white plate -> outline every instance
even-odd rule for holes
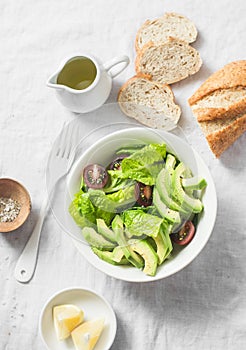
[[[217,198],[214,183],[210,173],[206,165],[197,152],[190,147],[187,142],[172,134],[162,131],[145,128],[136,127],[115,132],[103,138],[96,142],[85,152],[78,158],[71,170],[67,180],[68,191],[67,208],[75,193],[79,190],[81,172],[85,165],[89,163],[99,163],[106,166],[112,159],[115,150],[125,144],[129,145],[131,140],[135,143],[146,142],[166,142],[186,165],[190,167],[194,175],[198,174],[205,178],[207,182],[207,187],[203,195],[202,200],[204,206],[204,210],[200,216],[196,233],[192,241],[188,245],[181,249],[175,249],[171,258],[158,267],[156,277],[147,276],[140,270],[134,267],[120,266],[114,266],[99,259],[92,251],[89,245],[81,242],[81,231],[68,215],[66,226],[69,227],[75,245],[82,255],[94,266],[99,270],[115,278],[132,282],[147,282],[161,279],[171,275],[179,271],[192,262],[205,246],[212,232],[216,218],[217,208]]]
[[[164,262],[157,270],[156,277],[147,276],[140,270],[134,267],[122,266],[115,266],[105,262],[98,258],[92,251],[88,244],[82,242],[81,230],[76,226],[71,217],[68,216],[66,225],[70,228],[70,232],[75,245],[82,255],[94,266],[99,270],[115,278],[131,282],[147,282],[161,279],[169,276],[179,271],[189,264],[202,250],[206,244],[212,232],[216,218],[217,208],[217,198],[214,183],[210,173],[206,165],[196,151],[191,148],[188,143],[173,134],[158,130],[137,127],[115,132],[101,139],[95,143],[85,152],[78,158],[71,170],[67,180],[68,191],[67,206],[79,188],[81,173],[86,164],[95,162],[107,166],[112,159],[115,150],[127,144],[131,141],[135,143],[146,142],[166,142],[178,156],[192,171],[194,175],[198,174],[205,178],[207,182],[207,187],[203,195],[202,200],[204,204],[204,210],[200,216],[195,236],[188,245],[181,249],[175,248],[170,259]]]
[[[115,313],[109,303],[100,295],[89,289],[83,289],[79,287],[74,287],[60,291],[51,297],[46,303],[41,313],[39,325],[40,334],[48,350],[64,350],[71,349],[75,350],[75,348],[71,337],[63,341],[59,341],[56,336],[52,316],[52,311],[54,306],[64,304],[73,304],[81,308],[84,312],[85,321],[103,317],[105,320],[105,324],[104,329],[94,349],[95,350],[108,350],[113,343],[116,333],[117,325]]]

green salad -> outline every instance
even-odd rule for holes
[[[101,259],[113,265],[130,265],[143,270],[145,274],[152,276],[156,274],[158,266],[164,263],[170,257],[175,244],[183,246],[188,244],[193,239],[196,229],[197,214],[203,210],[203,205],[201,199],[201,192],[206,186],[205,179],[193,175],[190,169],[173,154],[167,151],[166,144],[145,144],[133,145],[117,150],[112,158],[112,162],[105,167],[99,164],[88,164],[82,171],[80,190],[76,195],[69,208],[70,213],[77,225],[81,227],[83,237],[89,244],[94,253]]]

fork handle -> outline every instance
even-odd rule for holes
[[[37,222],[31,235],[16,265],[14,275],[17,280],[22,283],[26,283],[30,281],[34,273],[36,267],[37,261],[38,251],[41,231],[48,207],[48,197],[43,201]]]

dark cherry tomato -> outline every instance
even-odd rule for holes
[[[195,228],[193,223],[191,222],[193,221],[186,221],[180,231],[175,233],[172,233],[171,236],[173,242],[179,245],[185,245],[189,243],[192,239],[195,233]]]
[[[89,188],[98,189],[102,188],[107,184],[108,178],[108,174],[106,170],[103,166],[96,164],[90,164],[85,167],[83,171],[83,176],[85,183]]]
[[[111,170],[121,170],[121,164],[123,159],[129,156],[125,154],[120,154],[122,155],[119,155],[110,163],[109,168]]]
[[[144,183],[138,182],[135,185],[135,196],[138,204],[145,207],[152,205],[153,197],[153,186],[142,184]]]

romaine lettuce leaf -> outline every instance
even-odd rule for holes
[[[83,193],[83,191],[79,191],[75,196],[75,198],[71,204],[69,210],[70,213],[73,218],[78,225],[82,227],[89,226],[94,226],[96,223],[96,218],[100,218],[104,219],[107,224],[109,225],[111,221],[115,214],[111,211],[107,211],[106,212],[105,207],[95,206],[92,202],[90,198],[89,192],[87,193]]]
[[[156,237],[158,235],[162,222],[163,224],[163,219],[157,216],[146,213],[142,210],[140,209],[138,210],[127,210],[122,214],[124,224],[125,226],[127,235],[129,238],[133,236],[142,236],[144,235],[152,237]]]
[[[166,144],[150,144],[149,146],[156,150],[162,157],[163,158],[167,157],[166,156]]]
[[[135,195],[135,185],[132,185],[113,193],[107,194],[106,194],[101,190],[93,190],[91,189],[88,191],[89,197],[91,201],[95,207],[100,209],[103,211],[111,213],[115,213],[122,207],[128,206],[133,204],[136,202]]]
[[[92,202],[93,206],[107,212],[114,213],[116,212],[116,208],[115,203],[112,199],[108,198],[108,196],[101,190],[99,190],[89,189],[88,194],[89,197],[91,202]]]
[[[92,204],[89,199],[87,194],[82,194],[84,193],[79,192],[76,196],[72,203],[70,204],[69,208],[69,212],[78,226],[82,227],[82,228],[87,226],[91,227],[95,225],[96,224],[95,211],[95,210]]]
[[[126,205],[127,204],[136,202],[135,195],[135,185],[132,185],[113,193],[107,195],[107,199],[108,198],[112,200],[116,203],[116,207],[117,206],[120,204]]]
[[[117,154],[132,154],[136,152],[138,150],[146,146],[146,144],[136,144],[134,145],[126,146],[117,150],[116,153]]]
[[[147,145],[143,148],[139,150],[134,153],[129,157],[124,159],[133,159],[147,165],[148,164],[154,164],[152,163],[163,161],[166,155],[166,145],[164,144],[151,144]],[[123,159],[122,164],[124,161]]]
[[[111,222],[115,215],[116,214],[112,212],[108,212],[104,210],[103,210],[100,208],[96,208],[96,218],[103,219],[107,225],[108,226],[109,226]]]
[[[155,180],[158,174],[164,165],[164,158],[166,154],[166,144],[159,145],[155,144],[150,144],[132,154],[130,157],[123,159],[121,164],[122,170],[122,177],[129,178],[141,182],[147,185],[155,185]]]
[[[133,180],[127,179],[121,170],[108,170],[108,173],[110,177],[110,180],[109,185],[108,185],[102,189],[106,193],[110,193],[115,192],[119,190],[123,189],[133,184]]]
[[[153,177],[146,165],[141,164],[140,162],[129,158],[126,158],[122,164],[123,173],[126,177],[143,183],[147,185],[153,185],[155,182]]]

